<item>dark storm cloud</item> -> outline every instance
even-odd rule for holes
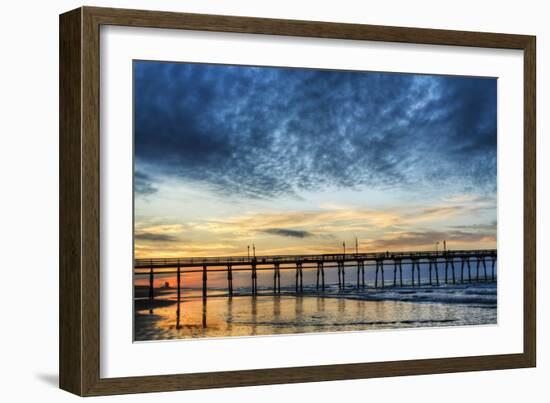
[[[254,197],[267,197],[309,190],[320,190],[326,187],[371,187],[418,186],[421,190],[447,183],[463,189],[493,190],[496,186],[496,79],[373,73],[343,72],[299,69],[242,67],[151,62],[136,62],[134,66],[135,82],[135,137],[136,167],[156,177],[173,176],[206,184],[216,191],[241,194]],[[154,184],[149,184],[136,189],[146,194],[154,189]]]
[[[288,229],[280,228],[271,228],[267,229],[261,231],[263,232],[272,235],[276,235],[285,237],[300,238],[302,238],[311,237],[315,235],[307,231],[301,230]]]

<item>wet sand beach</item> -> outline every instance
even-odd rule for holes
[[[230,299],[223,290],[209,290],[209,297],[204,302],[198,290],[185,290],[178,305],[176,289],[155,289],[156,299],[152,302],[146,297],[143,287],[136,288],[135,313],[135,341],[212,337],[246,336],[345,331],[354,331],[444,326],[488,325],[497,323],[496,294],[496,282],[475,284],[433,287],[393,287],[380,290],[360,290],[352,289],[342,292],[331,287],[321,295],[313,289],[306,289],[302,295],[294,295],[290,287],[277,296],[264,289],[257,297],[247,294],[246,290],[237,291]]]

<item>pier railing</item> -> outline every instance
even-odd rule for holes
[[[381,259],[393,260],[394,259],[423,259],[453,257],[457,258],[482,256],[496,256],[496,249],[487,249],[485,250],[464,250],[440,251],[386,252],[327,254],[287,255],[245,256],[198,257],[166,258],[157,258],[135,259],[134,268],[166,268],[189,267],[216,266],[225,266],[229,265],[238,266],[250,266],[251,264],[262,265],[269,265],[277,263],[282,264],[327,262],[331,263],[342,262],[352,262],[360,260],[365,261],[375,261]]]

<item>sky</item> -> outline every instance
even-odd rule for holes
[[[432,250],[445,239],[449,249],[496,248],[497,79],[489,78],[288,68],[134,61],[134,132],[135,154],[134,180],[135,226],[135,257],[244,256],[253,245],[257,255],[340,253],[344,244],[351,253],[358,245],[358,252]]]

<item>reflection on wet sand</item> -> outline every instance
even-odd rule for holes
[[[180,323],[181,310],[180,309],[181,303],[179,299],[178,299],[177,303],[176,318],[176,329],[180,330],[179,329],[181,328]]]
[[[379,301],[313,296],[289,296],[269,295],[200,298],[191,294],[183,295],[179,304],[176,296],[168,293],[155,301],[155,305],[150,307],[146,302],[136,303],[135,320],[135,341],[166,339],[261,335],[345,331],[378,329],[483,324],[496,324],[496,305],[433,303],[422,303],[398,301]]]

